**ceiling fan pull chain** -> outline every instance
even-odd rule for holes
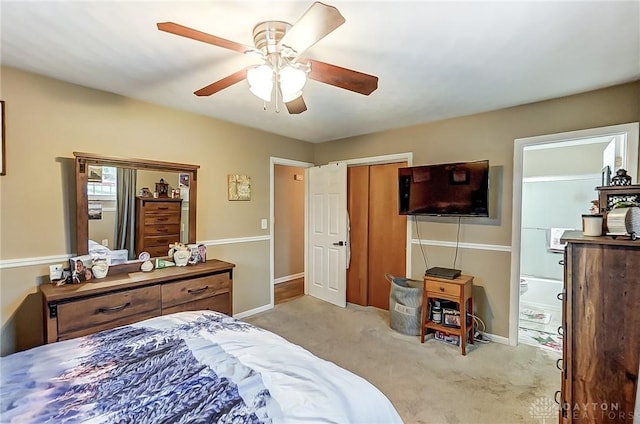
[[[280,75],[280,62],[279,57],[276,60],[276,66],[274,66],[273,79],[274,77],[274,84],[273,84],[275,92],[275,112],[278,113],[280,112]]]

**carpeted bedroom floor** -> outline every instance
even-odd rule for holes
[[[246,318],[248,322],[271,331],[305,348],[321,358],[331,361],[367,379],[391,400],[405,423],[498,424],[557,422],[553,399],[555,391],[560,389],[560,374],[555,365],[558,354],[526,345],[514,347],[493,343],[468,346],[466,356],[461,356],[457,347],[433,340],[421,344],[418,336],[406,336],[388,328],[388,311],[350,304],[344,309],[308,296],[303,297],[278,305],[274,309]]]

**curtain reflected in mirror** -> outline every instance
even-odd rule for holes
[[[136,192],[136,170],[128,168],[117,168],[117,181],[115,221],[114,248],[118,250],[125,249],[128,251],[128,259],[135,259],[135,248]]]

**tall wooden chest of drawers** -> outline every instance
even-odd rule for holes
[[[565,254],[565,282],[563,294],[563,354],[562,363],[560,423],[628,423],[635,422],[633,418],[637,393],[640,355],[640,253],[640,241],[632,241],[627,237],[614,238],[609,236],[595,237],[583,236],[581,232],[571,231],[563,234],[562,241],[567,243]]]
[[[153,257],[166,256],[169,249],[169,244],[181,241],[181,207],[182,199],[164,198],[137,197],[136,206],[136,238],[135,243],[137,256],[143,251],[147,252]]]

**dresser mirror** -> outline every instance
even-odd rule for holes
[[[164,247],[154,249],[154,256],[163,256],[162,252],[168,251],[168,244],[178,241],[185,243],[196,243],[197,165],[139,159],[122,158],[74,152],[75,160],[76,190],[76,237],[78,254],[83,255],[99,250],[103,252],[107,250],[119,262],[137,258],[136,238],[140,238],[138,230],[145,225],[145,219],[139,217],[137,209],[144,203],[154,204],[156,209],[165,209],[163,205],[167,205],[178,215],[170,217],[171,233],[160,239]],[[164,188],[159,194],[156,190],[157,186]],[[163,227],[157,229],[160,233],[167,230]]]

